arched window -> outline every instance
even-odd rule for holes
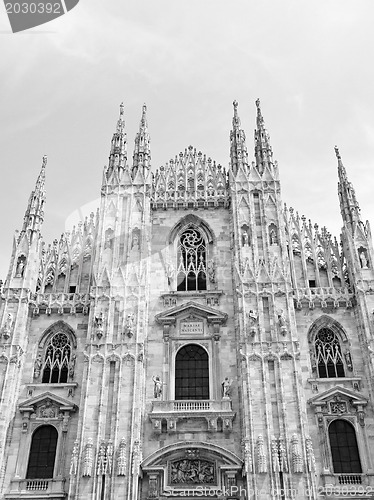
[[[62,332],[56,332],[51,338],[47,346],[43,368],[42,383],[64,383],[68,381],[69,365],[71,354],[71,345],[68,336]]]
[[[183,232],[179,238],[177,256],[177,290],[180,291],[207,290],[206,265],[206,244],[204,239],[200,232],[195,228],[190,227]]]
[[[209,361],[207,352],[202,347],[195,344],[190,344],[181,348],[176,355],[175,366],[175,400],[195,399],[202,400],[209,399]]]
[[[56,428],[50,425],[44,425],[37,428],[32,437],[29,459],[26,478],[31,479],[36,479],[53,478],[53,475],[55,460],[58,435]]]
[[[317,332],[315,339],[315,346],[316,360],[318,372],[318,376],[321,378],[328,378],[343,377],[345,376],[343,359],[339,340],[336,334],[330,328],[322,328]]]
[[[334,420],[329,427],[329,436],[333,467],[334,473],[361,473],[362,471],[356,437],[354,428],[350,423],[345,420]]]

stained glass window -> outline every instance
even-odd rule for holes
[[[315,347],[318,372],[318,376],[321,378],[328,378],[343,377],[345,376],[343,359],[339,340],[336,334],[331,330],[327,328],[322,328],[317,334],[315,340]]]
[[[59,332],[52,336],[47,346],[43,368],[42,383],[66,383],[68,380],[69,364],[71,353],[71,347],[68,336],[65,333]]]
[[[180,291],[207,290],[206,265],[206,245],[203,237],[197,229],[193,228],[190,228],[183,232],[179,239],[177,257],[177,290]]]

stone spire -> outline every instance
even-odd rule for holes
[[[141,171],[142,175],[146,178],[151,167],[150,136],[148,132],[148,126],[146,116],[146,112],[147,108],[145,103],[142,108],[142,115],[140,123],[139,132],[136,134],[133,161],[132,177],[135,178],[139,170]]]
[[[244,169],[246,173],[248,164],[248,156],[246,144],[246,139],[244,131],[241,127],[241,123],[238,114],[238,102],[235,100],[233,103],[234,110],[234,114],[232,122],[233,127],[230,133],[231,155],[231,167],[235,177],[241,165]]]
[[[255,140],[255,148],[256,166],[261,176],[264,171],[265,167],[268,165],[271,170],[273,163],[273,156],[272,149],[270,143],[270,137],[266,129],[260,106],[260,101],[258,98],[256,101],[257,113],[257,127],[254,134]]]
[[[338,176],[339,180],[338,185],[338,190],[340,205],[341,214],[344,222],[352,230],[354,223],[361,222],[360,210],[353,186],[348,180],[346,170],[343,164],[339,150],[337,146],[335,146],[335,152],[338,162]]]
[[[31,193],[26,211],[25,213],[23,225],[20,236],[21,238],[28,230],[35,231],[40,231],[44,218],[44,205],[46,200],[45,193],[45,173],[47,162],[47,156],[43,156],[41,171],[40,172],[36,182],[35,189]]]
[[[121,102],[119,117],[117,123],[116,130],[113,135],[111,143],[111,148],[109,158],[109,164],[106,170],[106,178],[108,179],[112,175],[113,171],[119,172],[120,169],[124,169],[126,165],[127,157],[127,139],[125,131],[124,110],[124,106]]]

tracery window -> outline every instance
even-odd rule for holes
[[[56,455],[56,450],[58,437],[58,433],[55,427],[50,425],[42,425],[36,429],[32,437],[29,459],[26,478],[31,479],[38,479],[53,478],[53,474]]]
[[[344,365],[339,338],[330,328],[322,328],[317,332],[315,339],[315,346],[316,360],[318,372],[318,376],[321,378],[328,378],[343,377],[345,376],[344,369]]]
[[[362,471],[357,442],[355,430],[351,424],[345,420],[339,420],[341,419],[332,421],[329,427],[329,436],[332,459],[334,473],[361,473]]]
[[[46,349],[43,367],[42,383],[66,383],[68,380],[69,368],[69,364],[71,356],[71,345],[68,336],[62,332],[56,332],[51,338]]]
[[[175,366],[175,400],[182,400],[191,399],[204,400],[209,399],[209,359],[206,350],[200,346],[195,344],[190,344],[181,348],[176,355]]]
[[[190,227],[181,234],[178,244],[177,259],[177,290],[180,291],[207,290],[206,263],[207,254],[205,241],[198,229]]]

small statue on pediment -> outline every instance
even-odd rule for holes
[[[232,382],[228,377],[225,377],[225,378],[222,383],[222,395],[223,399],[230,399]]]
[[[153,376],[152,379],[154,383],[154,398],[157,399],[161,398],[162,392],[162,383],[159,376]]]

